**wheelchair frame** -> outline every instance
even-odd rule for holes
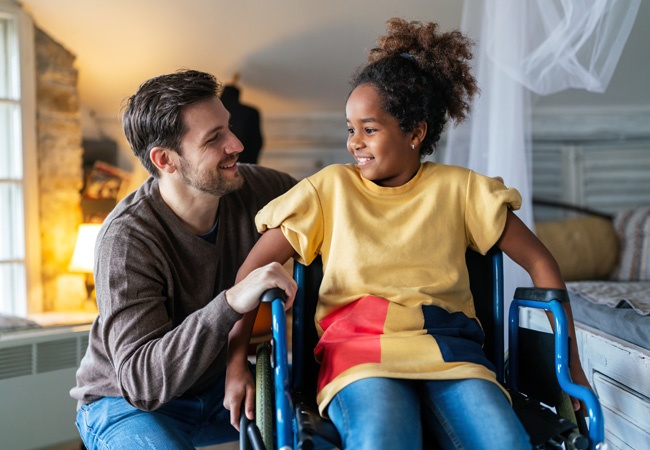
[[[519,367],[518,363],[519,347],[519,307],[539,308],[552,313],[554,320],[554,369],[561,389],[567,394],[583,401],[587,407],[589,426],[587,430],[582,419],[577,419],[579,433],[565,431],[575,429],[575,424],[563,425],[566,448],[586,448],[585,443],[588,436],[588,448],[602,450],[607,449],[604,440],[604,424],[602,411],[599,401],[592,391],[571,381],[569,370],[569,349],[568,320],[562,304],[568,301],[567,291],[555,289],[517,288],[509,310],[509,377],[506,381],[506,365],[504,347],[504,325],[503,256],[499,249],[493,248],[485,258],[468,250],[468,260],[478,257],[489,261],[493,304],[491,309],[492,323],[482,325],[494,330],[492,348],[488,357],[495,363],[497,380],[505,385],[519,397]],[[274,374],[273,388],[275,417],[274,431],[267,430],[264,440],[259,428],[242,414],[240,449],[246,450],[251,446],[255,450],[275,447],[279,450],[288,450],[296,448],[307,448],[297,442],[302,432],[298,423],[303,410],[296,408],[295,415],[291,388],[306,386],[308,377],[303,364],[293,364],[291,378],[289,372],[286,315],[284,304],[284,291],[272,288],[263,295],[262,302],[270,302],[273,316],[272,331],[272,363]],[[305,322],[314,317],[305,317],[304,311],[309,281],[308,268],[294,260],[294,278],[298,285],[298,291],[294,304],[294,330],[303,335],[308,327]],[[296,339],[294,334],[293,357],[305,353],[304,345],[305,339]],[[525,399],[534,401],[534,409],[542,404],[532,399]],[[547,407],[544,413],[553,415]],[[561,448],[559,447],[537,447],[538,448]],[[272,444],[270,434],[274,435]],[[568,422],[565,418],[558,420]]]

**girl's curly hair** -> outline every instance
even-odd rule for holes
[[[420,154],[421,158],[433,153],[448,119],[452,119],[456,124],[464,120],[469,112],[471,99],[478,91],[476,81],[470,72],[469,60],[473,57],[471,50],[472,42],[458,31],[440,33],[436,23],[425,23],[394,18],[387,21],[387,33],[379,38],[379,46],[369,51],[369,63],[352,77],[352,90],[363,83],[370,83],[380,92],[383,109],[397,119],[403,131],[411,131],[420,122],[427,122],[427,133],[422,143]]]

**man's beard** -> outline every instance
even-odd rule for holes
[[[238,190],[242,187],[244,180],[238,171],[234,178],[230,179],[225,179],[219,175],[218,170],[210,171],[204,171],[198,172],[192,169],[186,160],[180,157],[180,172],[183,179],[186,184],[200,191],[220,197],[229,194]]]

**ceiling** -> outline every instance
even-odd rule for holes
[[[366,60],[368,50],[384,30],[385,21],[392,17],[439,22],[443,31],[460,27],[463,1],[459,0],[327,0],[280,0],[270,1],[248,0],[21,0],[22,5],[40,28],[75,55],[79,78],[79,90],[81,103],[99,118],[116,118],[122,99],[132,94],[145,79],[182,68],[191,68],[211,72],[224,81],[230,81],[235,73],[239,73],[243,101],[257,106],[265,113],[280,114],[304,111],[342,111],[350,74]]]

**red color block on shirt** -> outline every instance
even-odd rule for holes
[[[315,356],[321,363],[321,369],[319,374],[318,389],[322,388],[344,371],[359,364],[370,363],[379,363],[381,359],[381,345],[380,338],[383,333],[389,302],[383,298],[372,296],[366,296],[333,312],[321,320],[320,325],[324,331],[315,349]]]

